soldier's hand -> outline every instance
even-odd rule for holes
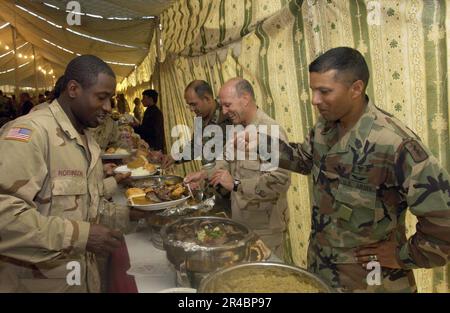
[[[114,177],[116,181],[118,184],[129,178],[131,176],[131,172],[127,172],[125,173],[118,173],[114,175]]]
[[[215,187],[220,184],[221,185],[228,191],[232,191],[234,186],[234,180],[230,173],[226,170],[217,170],[212,176],[210,180],[210,183]]]
[[[399,244],[394,240],[386,240],[373,244],[365,246],[358,248],[355,252],[355,258],[358,263],[361,263],[365,269],[367,264],[372,261],[376,261],[380,263],[381,267],[396,269],[400,269],[401,266],[398,260],[398,252]]]
[[[246,130],[236,133],[234,133],[234,137],[230,140],[232,140],[231,146],[232,145],[235,151],[241,151],[246,153],[246,156],[249,152],[256,153],[258,152],[259,135],[259,131],[253,131]]]
[[[162,152],[158,150],[159,151],[149,151],[149,153],[148,158],[149,162],[154,163],[162,163],[163,156],[164,156]]]
[[[114,175],[114,169],[118,166],[114,163],[108,163],[103,165],[103,171],[105,175],[106,176],[110,176]]]
[[[172,166],[175,162],[175,161],[171,155],[169,154],[167,155],[163,155],[161,163],[161,167],[162,169],[166,169]]]
[[[91,224],[90,227],[87,244],[86,245],[86,250],[97,254],[101,254],[105,255],[110,253],[120,246],[124,238],[122,233],[118,231],[110,229],[102,225],[98,224]]]
[[[189,173],[184,179],[184,183],[189,185],[193,191],[200,187],[200,183],[207,178],[207,174],[206,171],[199,171],[197,172]]]

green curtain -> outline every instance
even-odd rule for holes
[[[309,129],[314,125],[317,115],[311,104],[308,77],[308,64],[320,54],[330,48],[338,46],[349,46],[357,48],[365,57],[372,72],[368,94],[378,106],[398,117],[417,133],[446,169],[450,169],[448,84],[447,79],[449,56],[447,46],[450,42],[445,24],[450,22],[450,5],[447,1],[393,0],[249,0],[179,0],[161,15],[162,31],[162,46],[160,75],[161,83],[161,105],[166,118],[166,141],[170,144],[175,140],[170,137],[170,131],[175,124],[192,125],[192,117],[184,105],[183,94],[185,86],[193,79],[204,79],[210,82],[216,93],[224,81],[235,76],[241,76],[249,80],[254,86],[258,105],[285,128],[291,141],[301,142]],[[310,199],[311,183],[309,177],[293,174],[292,185],[288,193],[291,216],[289,228],[289,244],[293,262],[302,267],[306,267],[306,253],[310,228]],[[415,273],[420,292],[449,292],[449,277],[448,266],[429,270],[419,270]],[[177,173],[181,174],[198,169],[198,164],[191,163],[177,169]],[[408,216],[408,234],[415,232],[415,221],[413,216]]]

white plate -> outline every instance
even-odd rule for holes
[[[190,197],[188,196],[184,197],[176,200],[166,201],[159,203],[155,203],[144,205],[139,205],[133,204],[132,199],[129,200],[129,205],[133,207],[134,208],[145,211],[151,211],[162,210],[170,207],[174,207],[185,202]]]
[[[109,160],[120,159],[124,159],[130,156],[130,153],[124,154],[105,154],[107,153],[103,154],[102,153],[101,158],[104,160]]]
[[[133,171],[126,166],[128,165],[117,166],[113,171],[117,174],[118,173],[128,173]],[[130,177],[133,179],[139,179],[151,177],[153,175],[157,173],[157,169],[154,170],[156,171],[151,172],[146,170],[148,174],[140,175],[133,175],[133,172],[132,175]]]

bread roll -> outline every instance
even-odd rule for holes
[[[130,188],[126,190],[126,196],[129,200],[132,197],[145,196],[146,193],[145,193],[143,189],[139,188]]]

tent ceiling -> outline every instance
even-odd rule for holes
[[[56,78],[61,75],[68,62],[78,54],[94,54],[108,62],[122,63],[118,64],[110,63],[119,81],[130,74],[134,67],[140,63],[147,54],[157,19],[143,18],[149,16],[157,16],[174,1],[172,0],[79,0],[81,12],[96,16],[96,17],[81,15],[81,25],[71,25],[67,24],[66,0],[47,0],[43,1],[23,0],[1,0],[0,5],[0,27],[6,23],[11,25],[0,29],[0,85],[14,85],[14,72],[1,73],[14,67],[14,55],[11,53],[3,57],[1,55],[8,52],[5,47],[13,48],[11,26],[15,27],[17,34],[17,46],[28,43],[16,52],[30,57],[34,46],[37,65],[48,70],[53,69]],[[18,58],[18,66],[30,62],[18,70],[19,86],[34,86],[34,63],[31,59]],[[98,38],[103,41],[96,40],[87,36]],[[127,18],[118,20],[112,17]]]
[[[99,15],[103,17],[119,17],[138,18],[144,16],[158,16],[166,8],[170,5],[173,0],[99,0],[91,1],[93,0],[78,0],[81,6],[82,12],[92,14]],[[67,0],[45,0],[44,2],[62,8],[66,7]]]

